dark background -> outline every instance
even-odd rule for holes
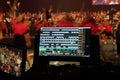
[[[120,5],[112,6],[108,5],[110,6],[106,5],[97,5],[99,6],[95,5],[93,7],[92,2],[92,0],[18,0],[21,4],[19,8],[20,11],[23,12],[28,12],[26,11],[34,12],[41,11],[42,8],[46,8],[48,9],[51,5],[52,7],[54,12],[61,11],[90,11],[103,10],[107,10],[111,8],[112,7],[116,8],[118,11],[120,8],[119,9]],[[7,6],[6,1],[9,1],[7,0],[0,0],[0,11],[6,12],[7,11],[10,9],[8,5]],[[13,2],[13,0],[9,0],[12,2]]]

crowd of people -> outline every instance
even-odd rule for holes
[[[34,28],[37,30],[39,30],[41,26],[51,26],[55,27],[64,26],[82,26],[85,22],[87,19],[88,18],[93,18],[95,20],[95,24],[98,25],[100,22],[103,26],[104,25],[104,21],[107,20],[108,20],[111,26],[113,27],[111,22],[110,22],[109,17],[113,15],[108,15],[111,13],[108,11],[104,11],[88,12],[63,12],[51,13],[53,12],[48,13],[47,10],[46,13],[43,11],[40,12],[36,13],[25,12],[27,13],[20,13],[20,15],[22,14],[24,18],[25,24],[29,24],[27,23],[31,22],[31,24],[28,28],[36,27]],[[11,23],[12,19],[11,21],[12,17],[11,15],[7,15],[10,13],[0,13],[0,18],[1,22],[0,25],[2,26],[2,30],[4,34],[7,33],[13,33],[11,32],[13,31],[9,30],[11,26],[10,21]],[[120,16],[120,12],[118,10],[117,14],[114,15],[114,19],[115,17],[114,21],[111,21],[114,22],[116,21],[117,23],[118,21],[118,17]],[[47,15],[47,14],[49,14],[49,15]],[[7,25],[7,29],[6,27]],[[50,15],[52,15],[50,16],[49,16]]]
[[[114,14],[110,15],[111,12],[109,10],[103,11],[95,11],[97,12],[89,11],[83,11],[77,12],[79,11],[63,12],[58,12],[54,13],[51,8],[48,10],[47,11],[44,7],[42,10],[43,11],[35,12],[37,13],[23,12],[16,15],[18,16],[15,16],[8,12],[4,13],[0,12],[0,39],[2,39],[5,37],[9,37],[14,38],[14,41],[16,45],[22,45],[20,46],[29,48],[31,45],[32,44],[30,38],[31,36],[35,36],[35,35],[40,28],[43,27],[75,27],[79,26],[85,27],[83,26],[88,26],[92,27],[91,35],[99,35],[102,42],[103,40],[104,44],[106,44],[106,40],[109,39],[111,40],[113,44],[117,44],[114,42],[119,42],[115,40],[118,39],[117,36],[115,33],[119,27],[118,27],[120,23],[120,11],[116,11]],[[112,15],[112,20],[111,18]],[[119,51],[118,53],[120,54]],[[119,48],[118,46],[117,48]]]
[[[22,53],[20,51],[13,49],[10,48],[5,46],[6,45],[0,45],[0,70],[11,74],[16,76],[20,76],[21,74],[21,69],[22,57]]]

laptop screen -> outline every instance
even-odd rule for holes
[[[80,57],[78,58],[83,57],[90,57],[90,39],[91,31],[91,27],[42,27],[40,31],[39,42],[39,56],[43,56],[44,57],[48,56],[52,57],[50,56],[63,57],[77,57],[75,58]]]

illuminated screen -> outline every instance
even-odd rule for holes
[[[39,49],[39,56],[59,56],[74,57],[90,57],[90,40],[91,28],[89,27],[42,27],[40,32]]]
[[[95,5],[119,5],[120,4],[120,0],[92,0],[92,4]]]
[[[14,76],[19,77],[21,76],[23,68],[23,53],[25,51],[16,47],[11,46],[7,44],[4,44],[0,43],[0,71],[1,71]]]

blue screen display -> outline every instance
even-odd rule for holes
[[[42,27],[40,31],[39,50],[39,56],[67,56],[70,57],[68,56],[72,57],[70,56],[77,57],[90,57],[90,40],[91,28],[89,27]]]

